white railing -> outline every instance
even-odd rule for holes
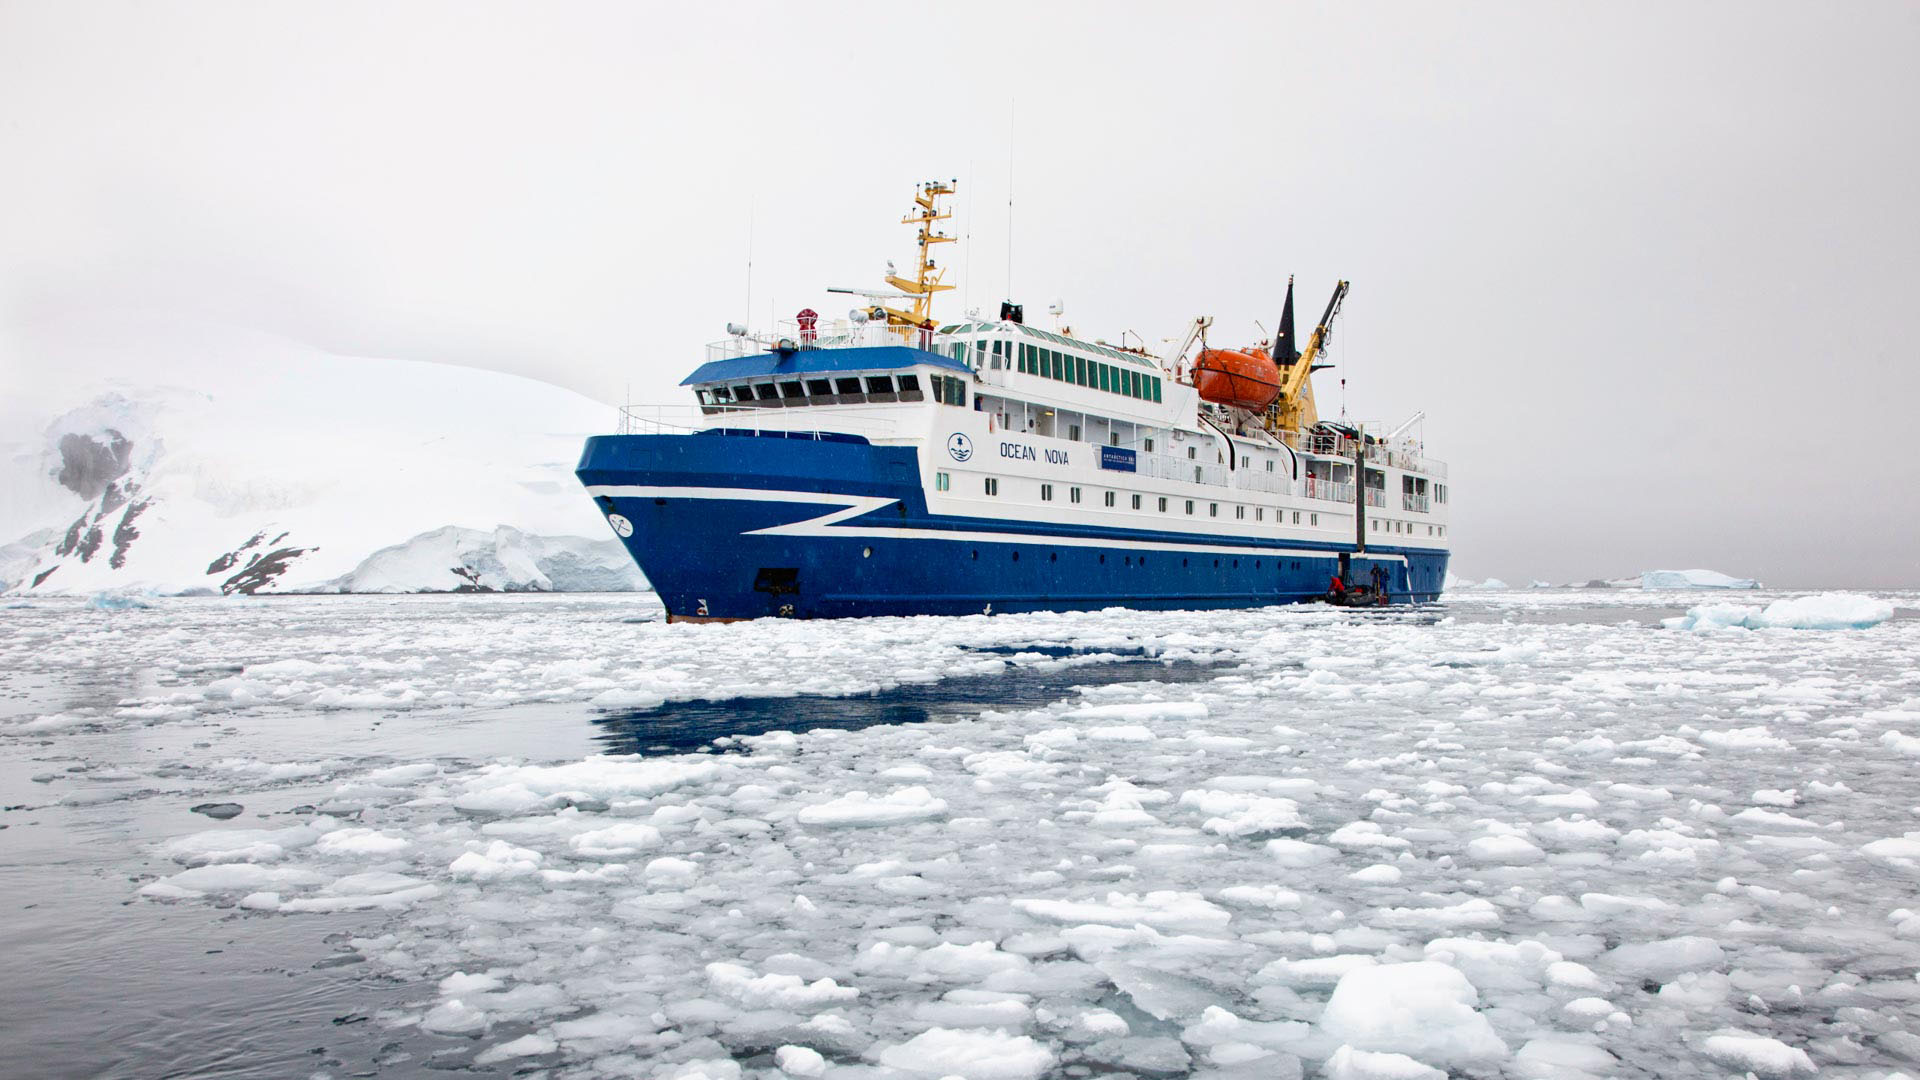
[[[774,333],[757,333],[734,336],[706,345],[707,362],[765,354],[787,345],[799,350],[889,346],[909,346],[951,357],[954,352],[953,345],[969,339],[908,327],[889,326],[879,323],[853,324],[840,320],[831,325],[818,327],[811,331],[803,330],[793,321],[776,322]]]
[[[896,420],[875,414],[823,409],[784,410],[706,406],[623,406],[619,413],[618,433],[622,435],[693,434],[701,431],[720,430],[820,439],[838,435],[858,435],[872,439],[896,437],[900,429]]]
[[[1388,444],[1374,443],[1366,448],[1366,460],[1372,464],[1389,466],[1440,478],[1447,477],[1447,464],[1405,449],[1394,449]],[[1301,447],[1311,453],[1351,460],[1355,449],[1355,441],[1343,435],[1323,433],[1309,433],[1301,437]]]
[[[1306,497],[1314,499],[1346,503],[1353,502],[1353,485],[1349,483],[1337,482],[1310,477],[1304,481]]]
[[[1403,492],[1403,509],[1424,513],[1429,511],[1429,496]]]
[[[1140,453],[1136,459],[1136,471],[1141,475],[1155,478],[1224,486],[1227,482],[1227,468],[1220,464],[1206,464],[1180,456]]]
[[[1290,491],[1291,485],[1287,474],[1278,472],[1268,472],[1243,467],[1233,473],[1230,486],[1236,489],[1273,493],[1286,493]]]
[[[1375,488],[1366,488],[1365,501],[1367,506],[1384,508],[1386,504],[1385,492],[1381,489]]]

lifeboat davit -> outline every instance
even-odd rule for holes
[[[1206,401],[1254,411],[1265,410],[1277,397],[1280,390],[1280,373],[1278,367],[1263,348],[1244,350],[1202,349],[1195,363],[1193,378],[1200,397]]]

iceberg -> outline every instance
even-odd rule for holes
[[[1656,570],[1644,571],[1640,577],[1640,588],[1647,590],[1690,589],[1732,589],[1745,590],[1760,589],[1760,583],[1754,579],[1737,578],[1715,571],[1703,569],[1686,570]]]
[[[1740,628],[1752,630],[1771,629],[1830,630],[1865,629],[1892,618],[1895,609],[1891,603],[1871,597],[1848,593],[1824,593],[1779,599],[1762,608],[1748,605],[1714,604],[1693,607],[1683,616],[1663,620],[1662,625],[1668,629],[1695,631]]]

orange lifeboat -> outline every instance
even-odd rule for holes
[[[1255,411],[1265,410],[1279,396],[1281,376],[1278,367],[1265,350],[1258,347],[1243,351],[1206,348],[1200,352],[1193,369],[1194,386],[1204,401]]]

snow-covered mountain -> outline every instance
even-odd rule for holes
[[[175,592],[622,590],[646,587],[643,579],[571,474],[584,437],[610,425],[613,410],[572,391],[517,376],[451,365],[338,356],[280,341],[225,342],[216,378],[201,363],[168,370],[198,372],[189,386],[121,383],[58,415],[35,437],[0,445],[0,590],[87,593],[120,588]]]

